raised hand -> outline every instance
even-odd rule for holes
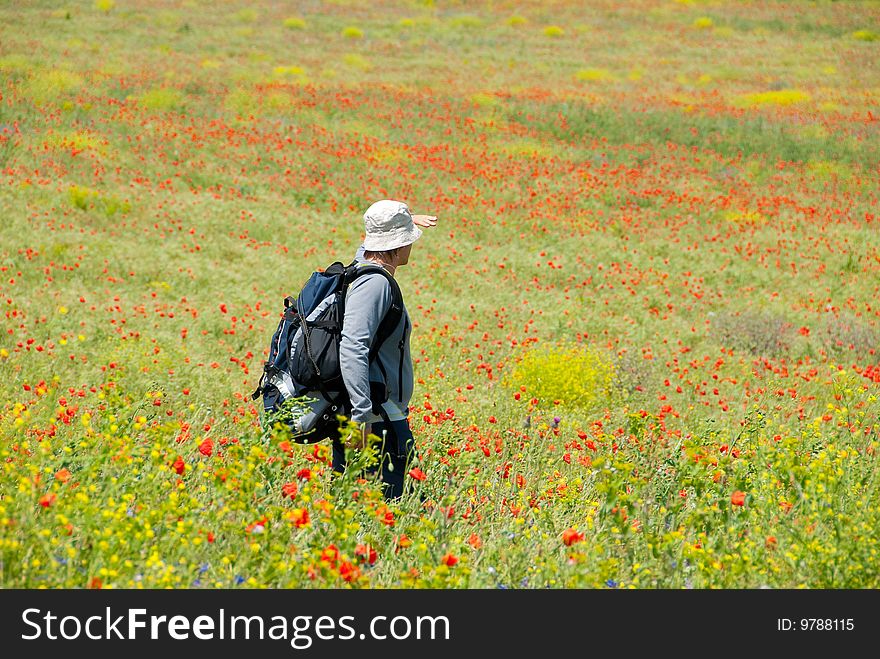
[[[413,221],[417,226],[428,228],[436,226],[438,220],[437,216],[427,215],[412,215]]]

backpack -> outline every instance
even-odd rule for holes
[[[346,415],[350,405],[340,369],[339,354],[346,293],[349,285],[359,276],[377,272],[385,276],[391,285],[392,304],[379,326],[370,349],[369,360],[373,361],[382,345],[398,325],[403,314],[403,303],[400,289],[394,278],[381,266],[354,262],[347,266],[337,261],[324,270],[313,272],[297,297],[285,297],[283,315],[272,337],[266,362],[257,388],[252,395],[253,401],[262,396],[264,411],[263,428],[271,428],[279,421],[288,425],[295,443],[308,444],[339,436],[337,415]],[[386,384],[371,382],[371,396],[374,408],[379,410],[387,398]]]

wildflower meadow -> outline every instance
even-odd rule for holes
[[[2,588],[880,588],[880,353],[880,5],[859,1],[607,0],[575,1],[312,0],[296,3],[192,0],[38,0],[0,4],[0,582]],[[345,475],[331,474],[328,443],[298,446],[280,428],[262,427],[260,402],[251,399],[286,295],[295,294],[313,270],[354,258],[368,204],[383,198],[404,200],[415,213],[438,215],[397,275],[412,320],[416,389],[409,414],[418,450],[403,499],[388,502],[365,470],[376,451],[352,451]]]

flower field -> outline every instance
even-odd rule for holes
[[[873,3],[644,0],[469,2],[319,0],[297,3],[192,0],[72,1],[0,5],[0,587],[99,588],[425,587],[432,588],[880,588],[880,203],[880,7]],[[418,448],[407,496],[390,503],[360,468],[372,454],[352,452],[346,475],[331,475],[328,445],[292,445],[278,429],[261,430],[259,403],[251,400],[285,296],[295,293],[313,269],[351,259],[362,237],[362,211],[381,197],[405,200],[415,213],[438,215],[397,275],[412,321],[416,387],[410,417]]]

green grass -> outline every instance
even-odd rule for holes
[[[679,110],[658,110],[646,108],[592,107],[585,104],[564,103],[533,105],[512,103],[507,106],[507,118],[576,146],[586,138],[617,146],[632,144],[647,144],[658,146],[668,143],[694,148],[710,150],[728,158],[757,156],[763,158],[805,163],[816,158],[871,168],[880,162],[880,153],[876,140],[857,140],[852,137],[830,134],[824,137],[806,137],[795,127],[780,121],[762,117],[704,116],[696,112],[684,113]]]

